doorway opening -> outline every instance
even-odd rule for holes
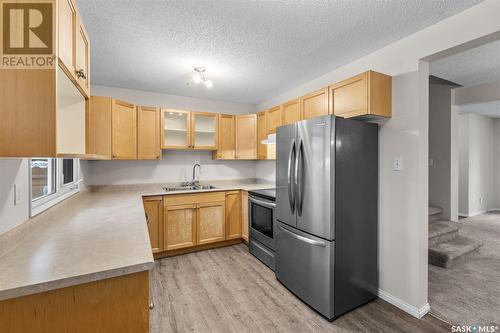
[[[429,63],[429,237],[428,241],[429,251],[429,302],[432,313],[454,325],[498,325],[500,318],[500,40],[495,40],[437,59]]]

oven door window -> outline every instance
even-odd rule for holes
[[[269,237],[269,238],[273,238],[273,209],[269,208],[259,205],[255,203],[251,203],[251,224],[252,228]]]

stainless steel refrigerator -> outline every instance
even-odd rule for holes
[[[340,315],[376,298],[378,287],[377,239],[378,207],[378,125],[330,116],[323,116],[280,127],[277,131],[276,200],[275,255],[275,269],[278,280],[298,297],[329,320],[333,320]]]

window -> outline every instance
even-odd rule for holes
[[[78,169],[79,159],[55,159],[51,158],[45,159],[37,158],[31,160],[30,176],[31,184],[31,217],[45,210],[72,195],[78,192]]]

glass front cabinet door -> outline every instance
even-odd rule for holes
[[[191,128],[190,130],[191,122],[191,114],[189,111],[169,109],[162,109],[162,148],[167,149],[188,149],[192,148],[191,135],[190,136]]]
[[[213,113],[197,112],[192,112],[191,115],[192,126],[191,124],[192,132],[192,146],[191,148],[203,150],[217,150],[217,144],[218,134],[217,136],[218,121],[217,114]]]

